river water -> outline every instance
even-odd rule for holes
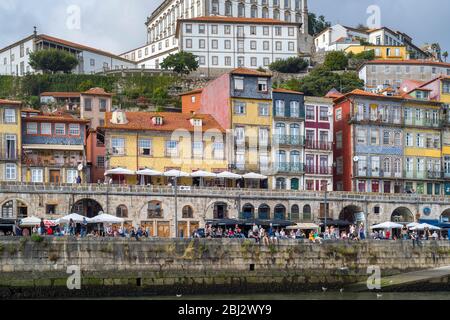
[[[181,301],[188,300],[209,301],[214,300],[450,300],[450,292],[385,292],[380,294],[367,292],[367,293],[313,292],[308,293],[280,294],[265,294],[243,295],[210,295],[188,296],[154,296],[133,298],[131,299],[146,300],[177,300]]]

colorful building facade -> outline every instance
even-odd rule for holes
[[[375,59],[382,60],[405,60],[409,59],[409,55],[406,46],[372,45],[351,45],[343,51],[349,53],[357,54],[368,51],[374,51]]]
[[[21,152],[20,154],[21,146],[21,118],[20,114],[21,102],[17,101],[5,100],[0,100],[0,181],[20,181],[21,173],[20,162]]]

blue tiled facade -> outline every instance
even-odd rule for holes
[[[272,100],[271,93],[272,81],[270,77],[263,77],[243,75],[231,75],[231,79],[230,96],[236,98],[252,99],[267,100]],[[267,92],[262,92],[258,91],[258,79],[267,79]],[[244,79],[244,90],[235,90],[234,82],[236,77]]]
[[[39,132],[40,127],[38,124],[38,135],[28,135],[27,133],[26,122],[22,127],[22,143],[26,145],[35,144],[58,145],[84,145],[85,141],[85,135],[84,131],[83,124],[79,124],[80,126],[80,136],[68,136],[70,135],[62,136],[56,136],[54,132],[54,126],[52,126],[52,131],[53,131],[52,135],[40,135]],[[68,124],[66,127],[66,135],[68,132]]]
[[[299,119],[304,119],[305,117],[304,95],[303,94],[299,94],[283,93],[273,91],[273,112],[274,116],[285,117],[291,117],[290,110],[290,105],[292,101],[295,101],[299,103]],[[285,113],[284,115],[280,115],[276,114],[276,101],[279,101],[277,100],[281,100],[285,102]]]
[[[403,130],[399,128],[393,128],[393,127],[361,125],[362,126],[355,126],[355,134],[356,138],[355,145],[355,153],[360,154],[369,155],[367,154],[386,155],[403,156]],[[391,141],[393,142],[395,138],[395,133],[400,134],[400,144],[396,146],[394,143],[387,145],[383,144],[384,132],[386,131],[390,132],[391,136]],[[358,144],[357,137],[357,133],[360,128],[366,130],[366,144]],[[371,136],[373,131],[378,131],[378,145],[371,145]]]

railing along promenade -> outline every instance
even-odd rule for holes
[[[100,196],[104,195],[157,196],[175,196],[174,188],[170,186],[140,185],[76,184],[52,184],[0,182],[0,193],[17,194],[66,194],[89,195],[96,195]],[[231,198],[255,199],[282,199],[286,200],[290,199],[301,200],[320,200],[324,198],[325,192],[321,191],[274,190],[262,189],[240,188],[209,187],[179,186],[177,194],[181,197]],[[425,203],[446,204],[450,205],[450,197],[442,195],[397,194],[363,193],[351,192],[333,191],[327,193],[327,200],[332,201],[375,202],[386,203]]]

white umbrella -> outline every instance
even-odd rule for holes
[[[182,171],[176,170],[169,170],[171,171],[167,171],[162,174],[166,177],[188,177],[191,176],[187,173]]]
[[[97,216],[90,219],[89,222],[90,223],[102,223],[119,224],[124,223],[125,219],[117,217],[112,215],[106,214],[101,214]]]
[[[144,169],[136,172],[137,175],[150,176],[162,176],[163,174],[164,173],[155,170],[149,169]]]
[[[264,180],[268,178],[268,177],[261,174],[251,172],[251,173],[246,174],[242,176],[245,179],[249,179]]]
[[[200,170],[199,171],[193,172],[191,175],[191,177],[198,178],[213,178],[217,177],[217,174]]]
[[[122,168],[119,167],[114,169],[108,170],[105,172],[105,176],[116,175],[134,175],[137,173],[134,171]]]
[[[20,222],[20,226],[35,226],[40,224],[41,220],[42,219],[33,216],[32,217],[28,217],[21,220]]]
[[[86,218],[87,222],[90,222],[90,218],[85,217],[81,215],[75,213],[64,216],[56,221],[59,223],[69,223],[71,219],[72,220],[76,223],[82,223],[84,218]]]
[[[401,224],[396,223],[392,222],[385,222],[383,223],[369,227],[372,229],[398,229],[403,228],[403,225]]]
[[[423,230],[427,229],[432,230],[441,230],[441,228],[425,223],[421,224],[420,224],[412,228],[412,230]]]
[[[242,176],[237,174],[226,171],[225,171],[218,174],[217,175],[218,178],[235,179],[235,180],[243,178],[242,177]]]
[[[413,228],[419,225],[420,225],[420,224],[416,222],[412,222],[412,223],[407,224],[407,228]]]

